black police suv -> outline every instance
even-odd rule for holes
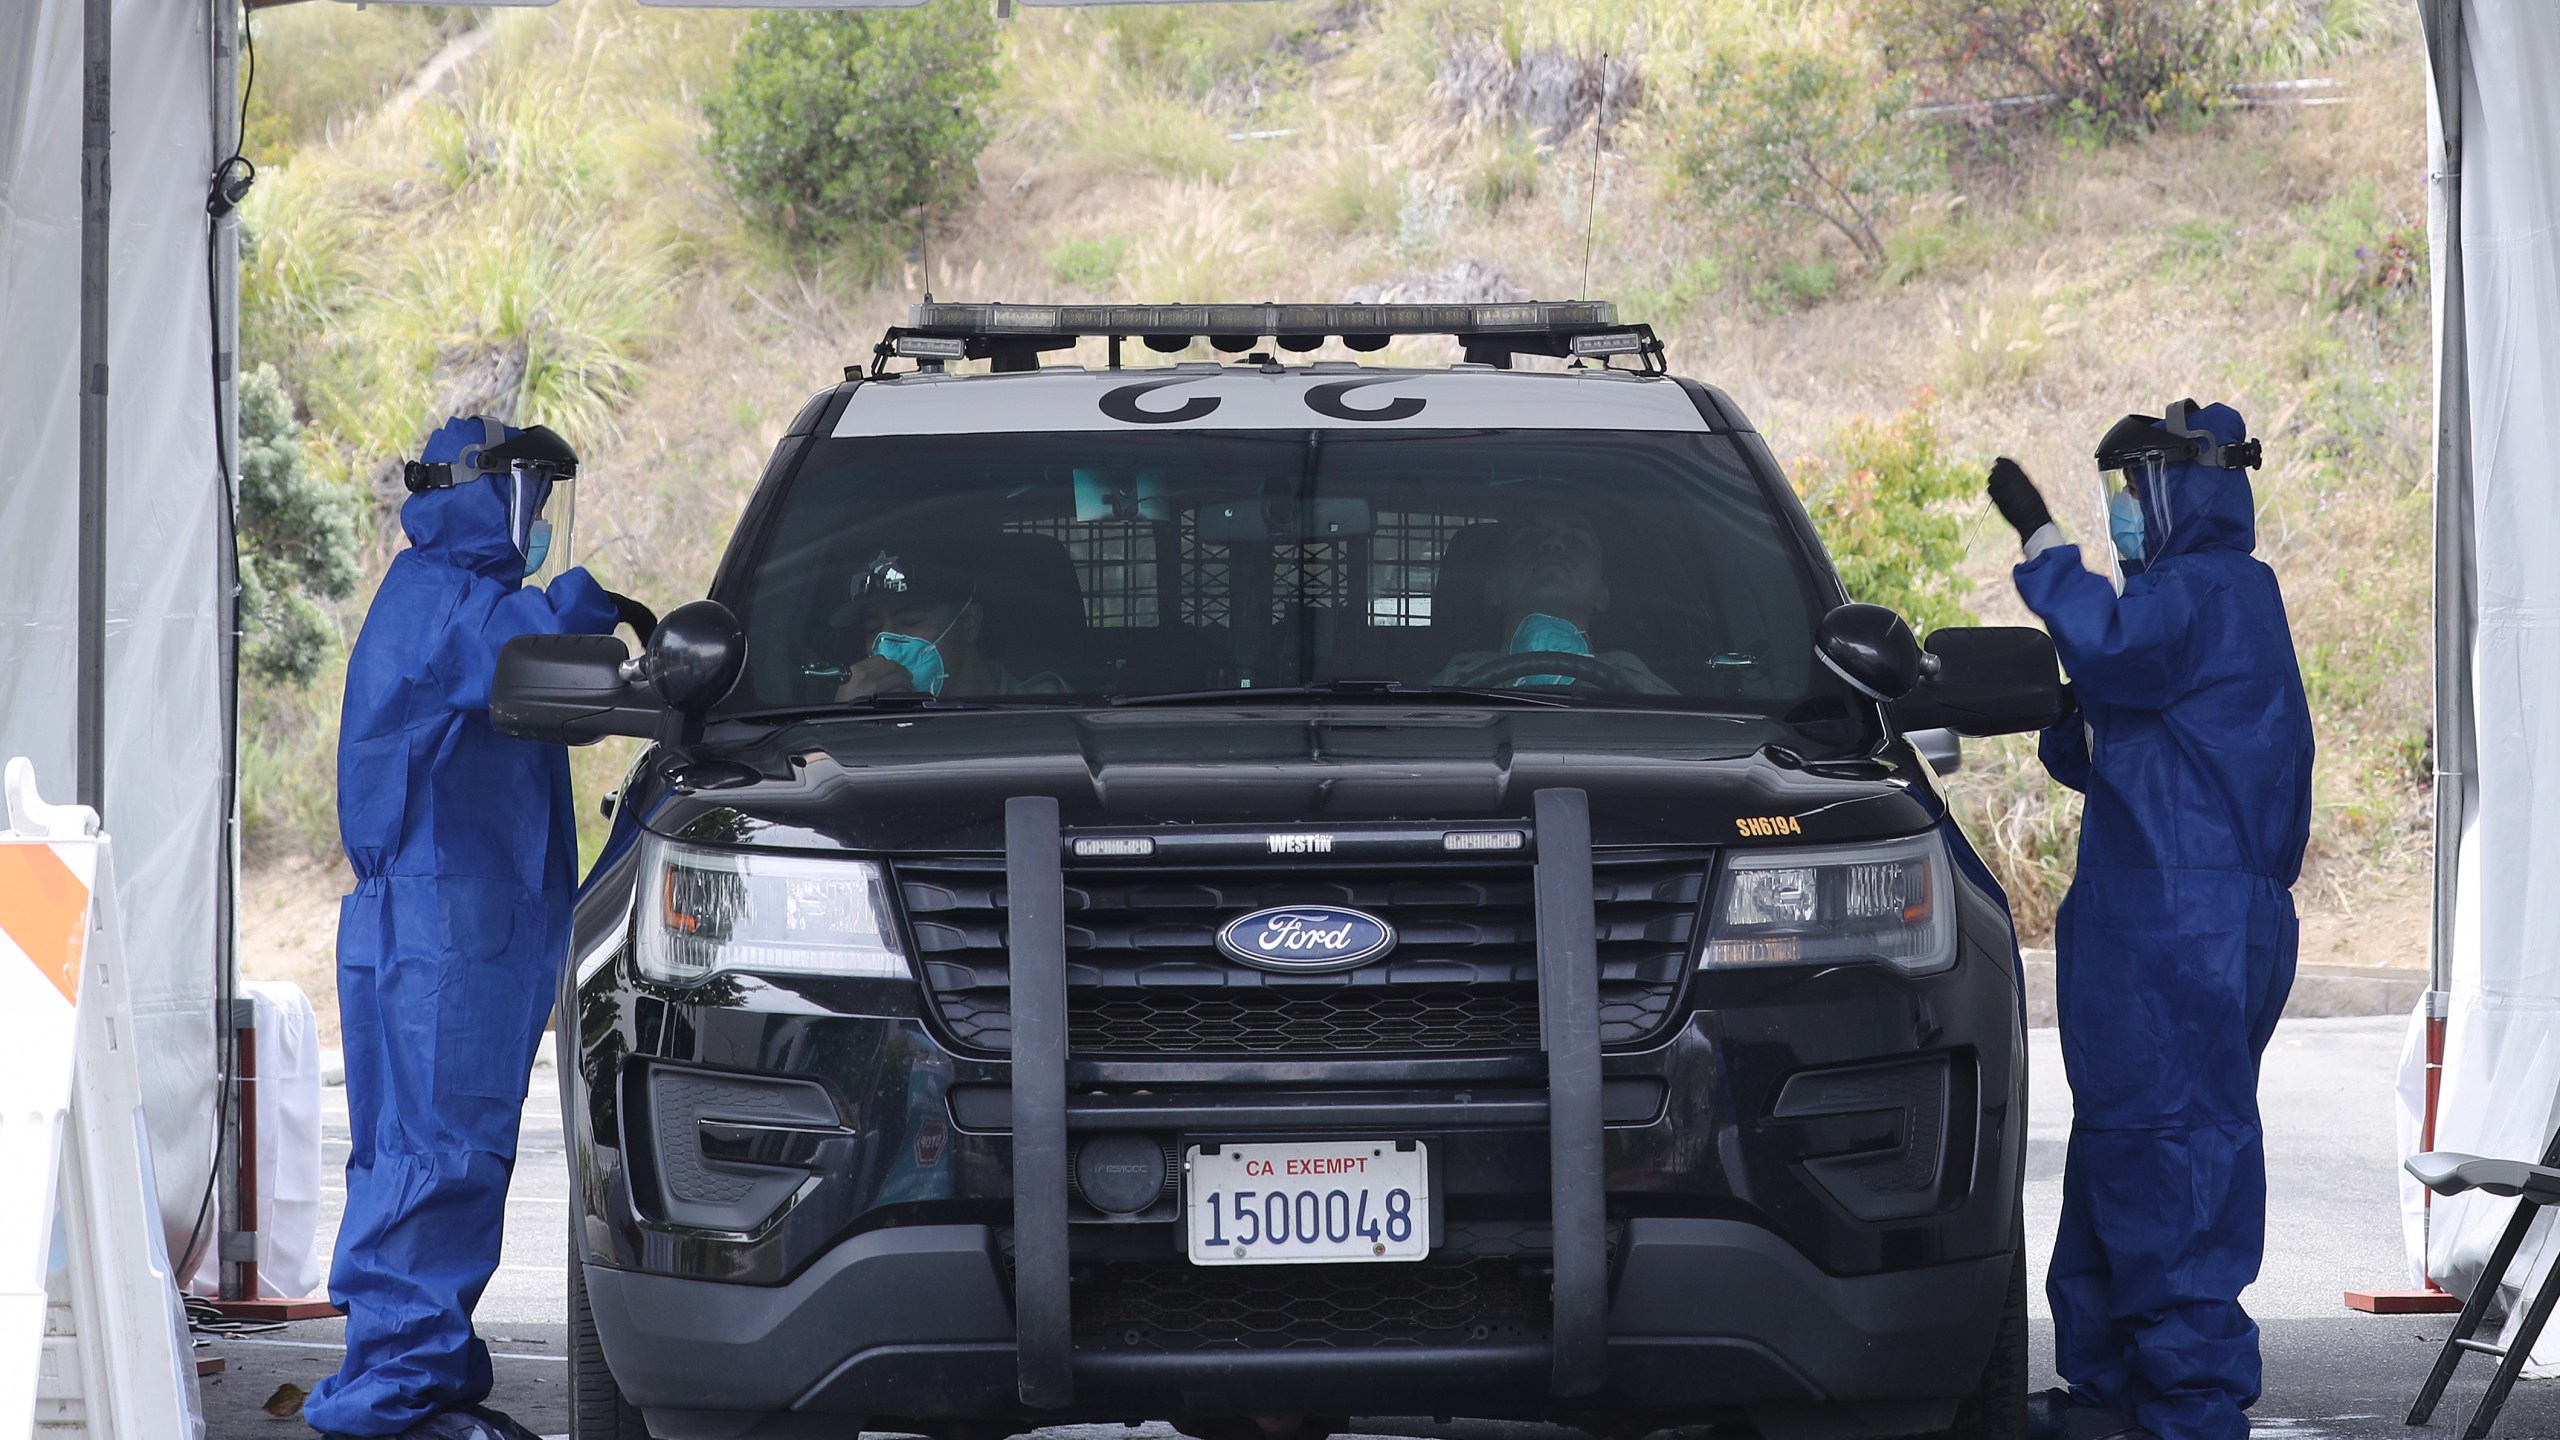
[[[582,892],[558,1010],[575,1195],[569,1260],[579,1437],[852,1437],[861,1427],[987,1438],[1058,1421],[1161,1418],[1201,1437],[1319,1437],[1361,1414],[1551,1419],[1616,1434],[1720,1422],[1785,1437],[2016,1434],[2026,1342],[2020,1199],[2025,1083],[2017,954],[2003,896],[1949,814],[1922,745],[2052,723],[2063,703],[2050,644],[2032,630],[1941,630],[1924,650],[1890,612],[1851,603],[1766,445],[1722,392],[1665,373],[1651,331],[1583,302],[1507,306],[925,307],[789,426],[704,600],[671,613],[637,658],[610,637],[526,637],[507,649],[492,714],[511,734],[576,743],[615,733],[654,739],[619,794],[610,846]],[[1303,358],[1332,339],[1356,354],[1418,332],[1456,336],[1465,361],[1423,369]],[[1173,353],[1204,337],[1236,361],[1122,366],[1125,341]],[[1041,356],[1098,339],[1108,365],[1043,365]]]

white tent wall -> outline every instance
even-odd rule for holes
[[[2560,1119],[2560,888],[2549,881],[2560,860],[2560,563],[2560,271],[2560,62],[2560,12],[2545,0],[2472,0],[2462,6],[2459,37],[2440,26],[2431,43],[2459,43],[2459,332],[2439,321],[2441,335],[2461,338],[2440,361],[2445,396],[2469,398],[2446,422],[2465,426],[2469,457],[2469,513],[2455,516],[2475,556],[2468,629],[2469,699],[2477,749],[2469,775],[2440,775],[2439,783],[2465,784],[2469,804],[2458,842],[2453,921],[2447,972],[2446,1056],[2435,1139],[2437,1149],[2538,1159]],[[2427,1258],[2433,1276],[2467,1295],[2515,1202],[2471,1194],[2437,1202]],[[2546,1336],[2536,1352],[2537,1369],[2560,1360],[2560,1337]],[[2549,1266],[2550,1256],[2510,1271],[2511,1282]],[[2437,235],[2440,256],[2454,237]]]
[[[204,0],[118,0],[114,7],[108,445],[105,819],[117,842],[126,949],[133,970],[136,1032],[164,1224],[174,1254],[192,1230],[213,1159],[217,1067],[214,1016],[229,860],[221,547],[229,544],[228,498],[217,461],[204,197],[211,166],[212,7]],[[0,0],[0,755],[30,755],[50,796],[67,799],[74,785],[78,564],[82,7],[77,0]]]

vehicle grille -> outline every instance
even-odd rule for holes
[[[1070,1049],[1084,1055],[1463,1054],[1532,1050],[1537,1047],[1536,942],[1531,869],[1517,863],[1485,866],[1170,870],[1071,868],[1066,877]],[[1602,857],[1595,863],[1603,1044],[1644,1040],[1668,1020],[1689,966],[1707,866],[1703,855]],[[943,1020],[962,1043],[996,1052],[1011,1048],[1003,862],[990,857],[901,862],[896,872],[927,984]],[[1347,906],[1384,918],[1399,931],[1397,949],[1373,964],[1337,975],[1277,975],[1230,962],[1215,948],[1214,933],[1228,919],[1261,908],[1291,904]]]
[[[1184,1352],[1309,1347],[1355,1348],[1539,1341],[1550,1332],[1552,1283],[1542,1261],[1515,1259],[1428,1260],[1419,1263],[1205,1267],[1178,1260],[1102,1262],[1089,1267],[1074,1288],[1071,1304],[1077,1346],[1087,1349]]]

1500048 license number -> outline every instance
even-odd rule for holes
[[[1359,1238],[1379,1247],[1409,1243],[1414,1233],[1413,1195],[1402,1187],[1384,1191],[1381,1218],[1371,1216],[1372,1191],[1364,1188],[1353,1194],[1340,1189],[1257,1192],[1248,1188],[1206,1196],[1210,1227],[1202,1242],[1213,1247],[1322,1241],[1337,1246]],[[1232,1240],[1227,1236],[1221,1213],[1227,1202],[1234,1207]]]
[[[1249,1144],[1190,1148],[1184,1164],[1189,1253],[1195,1263],[1207,1265],[1413,1260],[1429,1253],[1428,1155],[1420,1143],[1382,1141]]]

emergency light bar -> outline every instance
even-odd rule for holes
[[[929,367],[960,359],[990,359],[996,371],[1036,370],[1040,352],[1069,349],[1081,338],[1107,338],[1116,369],[1121,341],[1134,339],[1161,353],[1176,353],[1205,338],[1218,351],[1242,354],[1267,338],[1281,350],[1304,353],[1334,339],[1353,351],[1376,351],[1400,335],[1444,335],[1460,340],[1468,360],[1507,368],[1515,353],[1567,358],[1633,355],[1652,365],[1661,359],[1661,345],[1647,325],[1620,325],[1614,304],[1602,300],[1467,304],[1289,304],[1057,305],[928,302],[913,305],[908,325],[892,328],[875,351],[875,375],[892,356],[919,360]]]

